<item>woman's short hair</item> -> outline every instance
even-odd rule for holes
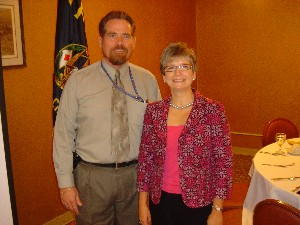
[[[186,43],[180,42],[176,42],[178,43],[172,43],[167,46],[163,51],[161,55],[160,62],[160,70],[162,75],[165,75],[165,68],[167,64],[167,63],[171,62],[175,59],[179,58],[183,58],[188,59],[188,60],[192,66],[192,68],[193,72],[197,71],[197,59],[196,54],[193,48],[188,47]]]
[[[106,24],[109,20],[116,19],[122,19],[127,20],[131,27],[131,35],[134,36],[136,27],[134,22],[132,18],[126,13],[123,11],[111,11],[103,17],[99,23],[99,25],[98,27],[100,36],[103,38],[106,32],[105,28]]]

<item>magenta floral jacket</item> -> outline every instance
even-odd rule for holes
[[[199,92],[195,91],[195,98],[193,106],[184,128],[178,140],[178,155],[180,182],[183,200],[186,205],[191,208],[196,208],[205,206],[211,203],[214,197],[225,199],[231,197],[232,182],[232,156],[230,134],[230,130],[223,105],[217,102],[202,96]],[[149,192],[151,199],[154,204],[158,204],[160,200],[167,138],[167,117],[171,96],[163,100],[148,104],[144,118],[144,124],[139,156],[137,180],[137,187],[139,192]]]

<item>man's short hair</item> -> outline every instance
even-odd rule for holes
[[[105,28],[106,24],[109,20],[116,19],[122,19],[128,21],[131,27],[131,35],[134,36],[136,27],[134,22],[132,18],[126,13],[123,11],[111,11],[102,18],[99,24],[99,33],[102,38],[103,38],[106,32]]]

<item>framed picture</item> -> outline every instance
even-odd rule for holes
[[[1,46],[2,62],[2,66],[6,66],[23,65],[25,62],[25,58],[23,48],[24,50],[23,41],[23,35],[21,11],[21,0],[0,0],[0,30]]]

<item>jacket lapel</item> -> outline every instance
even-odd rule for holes
[[[201,96],[199,92],[195,92],[195,97],[194,104],[191,111],[181,135],[183,135],[191,130],[197,126],[197,124],[201,123],[201,119],[204,117],[205,109],[204,104],[205,106],[205,98],[202,96]]]
[[[170,97],[169,97],[165,99],[161,101],[160,101],[156,108],[153,110],[155,110],[154,114],[155,114],[156,121],[154,125],[154,128],[157,133],[158,138],[163,142],[161,143],[166,143],[167,141],[167,120],[169,108]]]

